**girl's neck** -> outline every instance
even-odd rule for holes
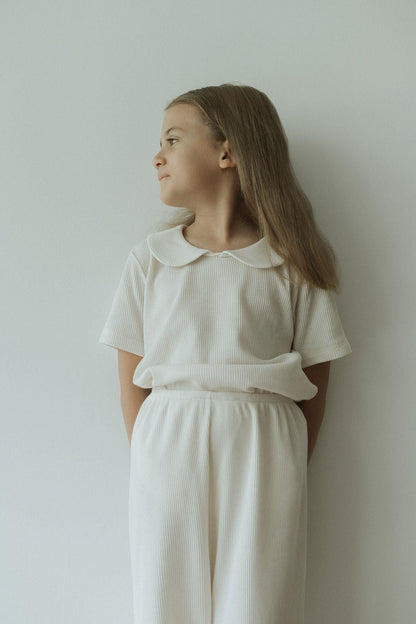
[[[256,242],[261,238],[258,234],[255,226],[246,224],[238,226],[227,236],[222,237],[217,235],[218,233],[214,236],[207,233],[207,229],[200,226],[195,222],[183,229],[183,234],[186,240],[193,245],[205,249],[209,249],[215,253],[227,250],[238,249],[248,246]]]

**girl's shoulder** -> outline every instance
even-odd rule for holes
[[[174,259],[173,265],[180,254],[180,248],[178,244],[178,228],[169,228],[169,229],[151,232],[136,243],[130,250],[129,255],[136,260],[137,260],[146,275],[147,274],[152,257],[164,264],[170,264],[170,260]]]
[[[138,241],[130,250],[128,254],[132,257],[139,263],[144,273],[147,274],[148,269],[151,257],[150,249],[148,243],[148,236]]]

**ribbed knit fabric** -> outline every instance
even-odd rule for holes
[[[335,359],[352,352],[341,325],[334,293],[303,284],[297,287],[276,273],[272,266],[283,264],[283,260],[266,243],[264,238],[245,248],[216,253],[193,246],[183,236],[183,225],[150,234],[129,251],[111,309],[99,339],[103,343],[144,357],[134,372],[133,383],[144,388],[162,386],[172,388],[190,387],[207,390],[280,393],[297,401],[312,398],[318,389],[308,380],[302,369],[316,363]],[[284,265],[285,276],[290,274]]]
[[[133,383],[152,390],[140,408],[132,433],[129,511],[135,624],[303,624],[306,558],[307,423],[295,401],[312,398],[317,392],[301,368],[347,355],[351,350],[343,331],[334,294],[305,284],[296,287],[272,268],[281,264],[286,277],[290,271],[263,238],[249,247],[217,253],[195,247],[184,238],[182,225],[149,235],[129,252],[107,321],[98,341],[143,357],[134,372]]]
[[[301,410],[292,400],[273,394],[156,389],[145,400],[136,419],[131,442],[130,495],[130,531],[134,618],[134,624],[303,624],[306,569],[307,517],[307,425]]]

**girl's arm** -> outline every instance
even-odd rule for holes
[[[315,446],[316,442],[323,418],[325,406],[327,388],[328,384],[330,367],[330,361],[316,364],[303,369],[305,374],[312,383],[318,387],[318,391],[315,397],[309,400],[300,401],[298,404],[302,411],[307,421],[308,437],[308,465]]]
[[[132,383],[133,374],[138,364],[143,358],[132,353],[118,349],[118,363],[120,387],[120,402],[129,443],[131,446],[131,440],[134,424],[141,406],[147,396],[151,393],[151,389],[142,388],[137,386]]]

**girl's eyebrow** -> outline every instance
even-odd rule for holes
[[[176,126],[176,127],[174,126],[170,128],[165,132],[165,136],[166,136],[173,130],[182,130],[183,132],[183,128]],[[161,141],[160,143],[160,148],[161,146]]]

